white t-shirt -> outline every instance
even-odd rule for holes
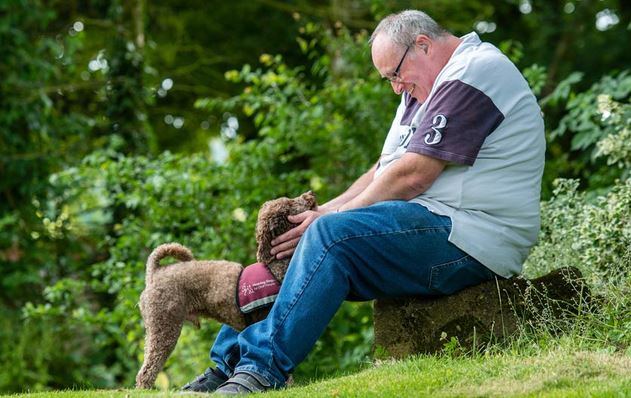
[[[386,139],[375,176],[377,178],[406,152],[413,152],[448,161],[447,166],[429,189],[411,201],[425,206],[434,213],[449,216],[452,221],[452,230],[448,240],[501,276],[509,277],[519,273],[530,248],[535,244],[540,227],[540,191],[544,162],[545,146],[544,127],[541,111],[526,81],[512,62],[493,45],[481,42],[476,33],[470,33],[465,36],[437,78],[426,101],[422,105],[405,93]]]

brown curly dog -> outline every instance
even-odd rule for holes
[[[168,357],[175,347],[185,319],[199,327],[199,317],[207,317],[241,330],[254,321],[262,319],[267,315],[269,308],[257,312],[255,316],[247,319],[240,310],[235,297],[239,275],[243,269],[242,265],[235,262],[219,260],[207,261],[194,259],[190,250],[178,243],[169,243],[158,246],[148,258],[146,270],[146,286],[140,297],[140,308],[146,332],[144,356],[144,362],[136,377],[136,388],[151,388]],[[289,258],[277,260],[270,254],[271,240],[295,226],[287,220],[287,215],[294,215],[317,207],[315,196],[311,191],[296,198],[280,198],[264,203],[259,212],[256,227],[257,261],[266,264],[277,281],[282,281],[287,269]],[[160,260],[169,256],[181,261],[168,266],[159,267]]]

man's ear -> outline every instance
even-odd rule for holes
[[[431,46],[431,39],[426,35],[421,34],[416,37],[415,44],[423,50],[426,55]]]

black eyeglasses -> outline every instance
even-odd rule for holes
[[[407,46],[406,50],[403,55],[399,63],[391,76],[383,77],[390,82],[396,82],[399,77],[400,69],[411,46]]]

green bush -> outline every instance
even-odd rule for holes
[[[90,153],[80,164],[50,176],[47,194],[27,205],[39,222],[35,241],[42,245],[37,253],[46,253],[43,297],[24,306],[23,333],[7,334],[7,340],[20,347],[33,339],[44,344],[51,340],[79,345],[76,351],[41,349],[35,374],[3,388],[14,391],[17,385],[35,389],[76,384],[99,387],[130,386],[141,361],[143,332],[137,301],[144,284],[144,264],[150,251],[162,242],[177,241],[191,248],[196,258],[233,260],[247,265],[255,260],[254,229],[258,207],[265,201],[280,196],[294,196],[311,188],[322,203],[338,194],[376,161],[398,100],[369,64],[365,32],[354,36],[342,29],[334,33],[320,31],[316,25],[307,24],[298,43],[314,62],[308,67],[291,68],[278,56],[262,55],[261,66],[226,72],[227,79],[243,87],[243,93],[230,99],[201,99],[196,103],[200,112],[223,113],[227,121],[220,141],[227,149],[227,159],[203,152],[179,156],[166,152],[154,157],[122,155],[123,146],[112,138],[110,147]],[[614,299],[629,287],[622,282],[613,289],[610,280],[629,270],[629,226],[631,191],[628,175],[628,101],[622,96],[598,97],[608,93],[592,89],[589,99],[576,104],[579,119],[598,124],[601,130],[578,150],[608,159],[620,180],[612,187],[612,175],[599,169],[589,178],[603,189],[599,197],[579,191],[576,181],[558,181],[553,198],[544,203],[541,239],[524,268],[530,277],[561,266],[574,265],[581,268],[595,288],[610,290],[609,308],[594,318],[608,327],[594,328],[592,333],[602,333],[601,340],[629,344],[624,327],[614,321],[619,316],[629,317],[628,305],[616,306]],[[304,364],[297,369],[298,377],[320,376],[357,367],[368,354],[372,338],[370,304],[347,303],[343,306]],[[207,351],[220,325],[206,321],[199,332],[186,326],[177,348],[168,362],[161,384],[182,385],[207,365]],[[527,74],[540,90],[546,70],[533,65]],[[588,134],[569,127],[554,136],[554,141],[573,134]],[[83,372],[68,374],[66,369],[46,365],[58,361]],[[560,161],[564,168],[584,167],[566,157]],[[0,217],[0,226],[14,223],[15,216]],[[5,355],[0,363],[6,369],[16,358]],[[599,104],[611,117],[597,117]],[[235,129],[234,118],[251,129]],[[63,332],[47,336],[48,331],[63,326]],[[614,77],[620,82],[628,78],[623,74]],[[64,360],[63,352],[75,352]]]
[[[376,161],[385,132],[397,102],[388,85],[382,83],[365,58],[367,51],[365,34],[353,36],[341,30],[336,37],[318,31],[314,25],[307,25],[304,50],[313,53],[314,64],[309,71],[286,66],[280,57],[262,56],[263,70],[245,66],[241,72],[227,72],[229,79],[246,85],[242,95],[224,101],[199,100],[200,109],[219,110],[250,118],[257,130],[257,136],[223,136],[229,155],[224,164],[204,153],[183,156],[164,153],[154,158],[121,155],[111,148],[91,153],[80,165],[56,174],[50,179],[54,189],[39,209],[47,240],[100,241],[97,260],[45,288],[45,303],[26,305],[27,319],[41,319],[65,315],[67,325],[87,325],[94,350],[105,354],[96,358],[83,358],[85,368],[97,366],[117,384],[131,385],[140,362],[143,334],[137,301],[144,284],[144,263],[151,249],[164,242],[177,241],[191,248],[196,258],[227,259],[247,264],[255,261],[254,228],[258,209],[264,201],[281,196],[294,196],[310,189],[315,191],[321,203],[338,194]],[[371,312],[369,304],[346,304],[315,348],[315,354],[297,371],[299,376],[320,375],[357,366],[369,352],[371,340]],[[165,368],[171,384],[182,384],[204,368],[208,350],[219,325],[206,322],[199,333],[185,329],[181,342]],[[315,56],[318,45],[328,49],[325,55]]]
[[[600,287],[622,276],[628,278],[631,274],[630,254],[631,230],[631,147],[627,138],[631,129],[631,79],[627,73],[621,73],[614,78],[606,76],[597,84],[570,102],[571,112],[565,117],[557,131],[565,131],[570,123],[576,130],[574,137],[579,137],[577,142],[588,142],[594,157],[604,157],[609,168],[614,169],[621,178],[603,190],[588,192],[579,192],[579,180],[556,180],[552,199],[542,203],[542,228],[538,245],[534,248],[525,265],[528,275],[540,274],[559,267],[572,265],[581,269],[595,287]],[[572,117],[583,122],[569,122]],[[591,178],[598,179],[599,175],[595,173]]]
[[[101,375],[99,371],[98,361],[99,353],[93,350],[88,331],[89,326],[67,324],[60,319],[49,318],[23,321],[10,311],[0,311],[0,392],[17,392],[64,388],[70,385],[87,388],[100,384]],[[94,362],[90,367],[90,363],[85,359],[91,357]]]
[[[525,271],[528,276],[538,276],[560,267],[574,266],[580,269],[593,287],[599,289],[620,277],[631,277],[631,244],[631,178],[615,185],[610,192],[593,200],[588,200],[588,195],[577,191],[578,180],[557,180],[553,198],[542,205],[542,228],[538,244],[532,251],[525,265]]]
[[[540,101],[542,108],[546,114],[548,149],[543,191],[546,198],[550,196],[553,182],[557,177],[579,179],[581,188],[601,193],[605,192],[615,183],[616,179],[626,179],[629,175],[631,152],[628,139],[631,114],[631,73],[627,70],[620,72],[613,72],[604,76],[585,91],[579,91],[578,87],[585,76],[579,72],[572,73],[558,85],[554,91]],[[615,163],[621,167],[609,167]]]
[[[605,189],[583,192],[579,191],[579,180],[559,179],[555,181],[553,195],[549,200],[542,203],[542,228],[537,246],[533,249],[524,266],[525,274],[530,277],[537,277],[559,267],[574,266],[581,271],[595,300],[586,304],[583,311],[570,327],[564,327],[578,344],[592,347],[631,351],[631,302],[629,294],[631,287],[631,182],[629,170],[631,160],[628,137],[631,126],[631,106],[628,97],[630,81],[624,72],[615,78],[627,82],[610,96],[611,90],[602,88],[598,85],[592,87],[579,103],[586,103],[585,98],[589,98],[588,105],[576,107],[573,113],[580,120],[592,120],[590,127],[576,134],[584,136],[578,141],[587,140],[594,156],[603,157],[607,164],[620,178]],[[556,325],[552,321],[537,330],[520,343],[541,341]],[[602,174],[595,173],[591,178],[602,183]],[[601,82],[611,82],[613,78],[605,77]],[[604,177],[611,177],[611,173],[607,172]],[[579,108],[584,113],[579,115]],[[622,95],[614,94],[623,91]]]

